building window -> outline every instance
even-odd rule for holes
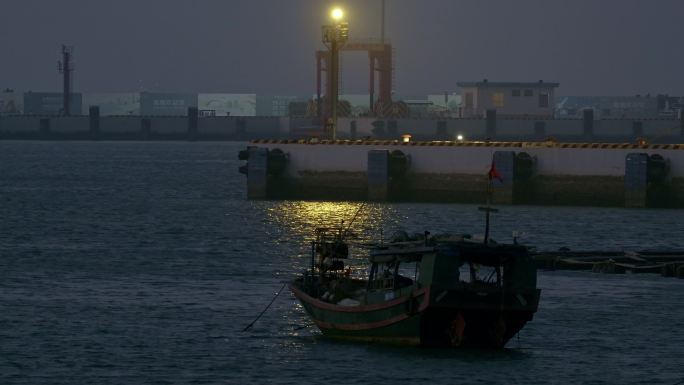
[[[533,96],[533,90],[529,89],[526,89],[524,92],[524,96],[526,97],[530,97]]]
[[[512,92],[512,96],[515,97],[520,97],[521,95],[521,90],[517,89],[513,89]]]
[[[539,107],[542,108],[548,108],[549,106],[549,94],[547,93],[539,93]]]
[[[494,107],[503,107],[504,105],[504,93],[502,92],[497,92],[493,94],[492,99],[492,100]]]

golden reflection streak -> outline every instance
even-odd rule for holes
[[[314,238],[316,229],[320,227],[349,229],[350,251],[350,258],[345,264],[351,268],[352,276],[357,276],[365,275],[367,267],[366,262],[367,251],[359,247],[357,243],[380,240],[382,228],[393,222],[392,218],[396,217],[396,210],[392,207],[387,205],[352,202],[285,201],[268,208],[267,216],[273,224],[280,226],[296,242],[300,242],[299,254],[291,256],[291,266],[302,268],[308,266],[310,255],[310,243]]]

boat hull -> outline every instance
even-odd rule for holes
[[[531,318],[538,307],[539,291],[535,290],[524,293],[505,293],[503,307],[501,301],[501,292],[484,293],[449,290],[439,290],[429,287],[417,289],[405,296],[379,303],[359,306],[342,306],[322,301],[307,294],[297,283],[290,283],[290,290],[302,304],[305,310],[326,337],[345,340],[423,346],[502,348]],[[492,300],[491,306],[486,300]]]

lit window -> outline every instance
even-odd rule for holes
[[[492,100],[494,107],[503,107],[504,105],[504,93],[502,92],[497,92],[493,94],[492,99]]]

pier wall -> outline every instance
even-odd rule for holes
[[[585,134],[584,120],[580,119],[537,119],[515,118],[498,118],[495,133],[490,139],[507,140],[538,140],[548,138],[561,139],[588,139],[602,141],[618,141],[643,137],[655,142],[682,142],[682,135],[679,119],[647,119],[643,120],[625,119],[606,119],[593,121],[593,129],[590,135]],[[394,138],[402,134],[409,134],[419,140],[435,139],[452,140],[458,135],[462,135],[469,140],[483,140],[488,138],[485,119],[467,119],[443,119],[446,129],[442,134],[437,128],[439,119],[401,119],[392,121],[396,127],[395,132],[389,132],[388,125],[389,120],[384,121],[384,138]],[[356,124],[356,139],[367,137],[381,137],[373,125],[375,118],[342,118],[338,124],[338,133],[341,138],[352,138],[351,130],[352,122]],[[642,128],[640,133],[634,131],[634,122],[639,122]],[[443,134],[445,138],[438,138]]]
[[[504,117],[496,119],[488,132],[486,119],[439,119],[435,118],[415,119],[381,120],[373,118],[340,118],[337,133],[339,139],[396,139],[405,134],[411,134],[415,140],[454,140],[461,134],[465,140],[534,141],[549,139],[567,142],[634,142],[641,137],[651,143],[684,143],[684,119],[613,119],[591,120],[591,127],[582,119],[533,119]],[[85,140],[100,137],[104,139],[169,139],[244,140],[274,138],[299,138],[320,135],[320,129],[317,118],[218,116],[197,118],[197,132],[191,132],[187,116],[140,116],[126,115],[100,116],[97,135],[93,135],[87,115],[71,117],[30,115],[0,115],[0,139],[73,139],[82,136]],[[48,137],[40,121],[48,122],[51,129]]]
[[[99,126],[95,133],[91,129],[88,115],[70,117],[52,116],[13,115],[0,117],[0,139],[119,139],[123,140],[158,139],[188,139],[190,132],[188,116],[99,116]],[[218,116],[216,117],[202,117],[197,120],[197,134],[193,139],[222,140],[246,140],[262,138],[286,138],[289,134],[289,118],[275,117],[242,117]],[[42,122],[48,122],[48,131]]]
[[[485,175],[491,165],[493,153],[497,151],[525,151],[538,159],[538,176],[560,176],[565,175],[588,176],[624,176],[625,168],[625,159],[627,154],[637,152],[651,154],[659,154],[670,160],[671,174],[673,178],[684,178],[684,144],[674,149],[664,149],[653,146],[631,146],[627,148],[608,149],[604,148],[568,148],[536,142],[528,143],[521,142],[499,143],[495,146],[443,145],[407,145],[400,143],[384,145],[380,144],[322,144],[307,144],[281,143],[277,141],[257,141],[252,145],[272,149],[278,148],[291,155],[287,172],[289,176],[294,176],[303,171],[321,171],[367,172],[367,152],[372,149],[400,150],[411,157],[411,172],[416,173]]]
[[[410,159],[410,166],[394,196],[396,200],[450,202],[482,202],[487,184],[486,176],[496,151],[527,153],[537,161],[534,176],[521,185],[514,201],[503,201],[499,203],[566,205],[625,206],[625,176],[627,155],[632,153],[657,154],[669,161],[668,198],[664,205],[670,207],[684,207],[684,145],[625,145],[565,144],[543,142],[479,143],[403,143],[391,141],[339,141],[335,144],[286,141],[255,141],[251,145],[271,150],[279,149],[288,155],[289,162],[286,169],[272,189],[274,198],[337,199],[365,199],[368,188],[369,150],[400,151]]]
[[[126,134],[135,135],[141,132],[141,119],[136,117],[120,116],[115,117],[102,117],[100,120],[100,130],[102,133],[115,134]],[[82,127],[82,130],[87,129],[87,127]]]

